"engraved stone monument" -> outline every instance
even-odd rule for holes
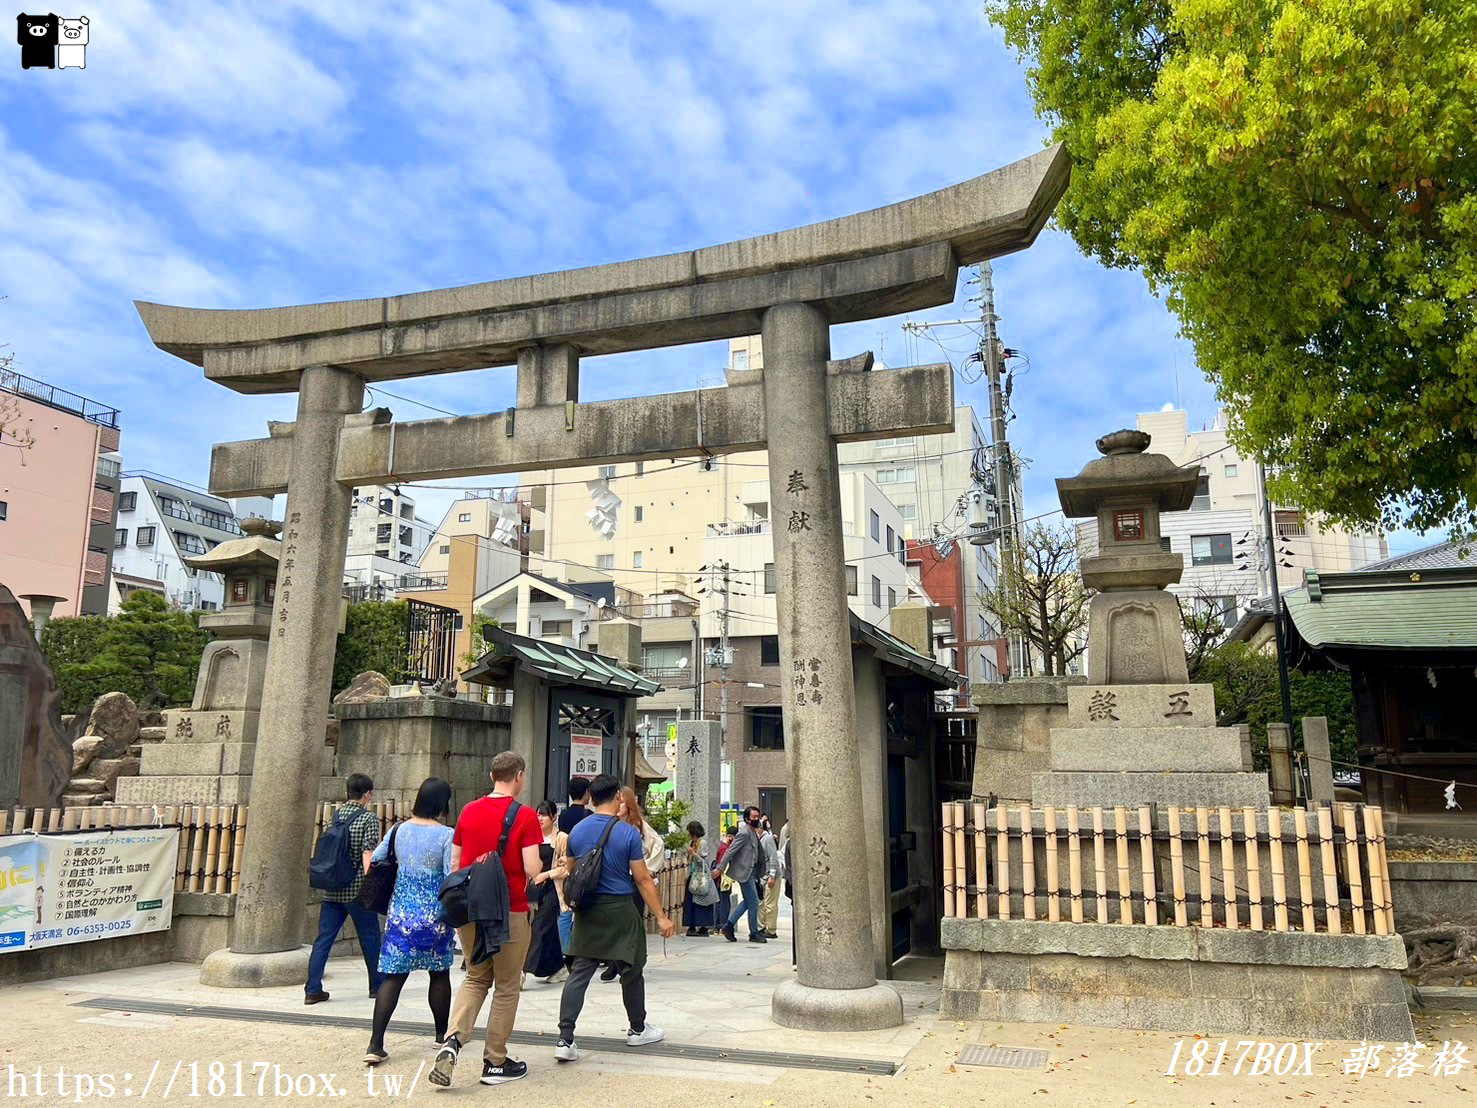
[[[1038,805],[1137,805],[1146,803],[1267,807],[1270,801],[1265,775],[1244,772],[1239,737],[1235,729],[1217,727],[1213,685],[1188,683],[1179,600],[1164,587],[1180,580],[1184,559],[1161,546],[1160,512],[1188,510],[1195,494],[1198,470],[1178,467],[1164,455],[1148,453],[1149,435],[1123,429],[1097,441],[1104,457],[1088,463],[1078,476],[1056,481],[1064,513],[1070,518],[1096,517],[1099,536],[1099,554],[1082,559],[1083,584],[1097,591],[1089,605],[1089,684],[1067,687],[1067,726],[1051,728],[1050,771],[1032,775],[1032,801]]]

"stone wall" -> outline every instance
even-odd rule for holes
[[[1085,1024],[1139,1029],[1294,1038],[1414,1041],[1401,973],[1407,962],[1399,936],[1357,936],[1017,921],[948,919],[943,922],[943,943],[947,950],[941,1013],[951,1019]]]
[[[1477,918],[1477,861],[1390,861],[1391,894],[1395,909],[1397,930],[1407,930],[1405,920],[1413,916],[1424,916],[1446,921]]]
[[[1085,677],[1018,678],[1003,684],[982,684],[974,686],[973,701],[978,713],[978,721],[973,794],[980,799],[995,796],[1007,803],[1030,802],[1032,774],[1050,770],[1051,728],[1067,725],[1067,687],[1087,682]]]

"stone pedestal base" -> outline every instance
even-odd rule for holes
[[[823,989],[806,986],[793,979],[780,985],[773,994],[771,1017],[779,1025],[796,1029],[833,1032],[877,1030],[899,1026],[904,1022],[901,996],[893,989],[881,984],[859,989]]]
[[[255,988],[305,984],[307,977],[311,948],[306,945],[288,951],[254,954],[239,953],[228,949],[217,950],[206,957],[201,966],[199,981],[205,985],[224,988]]]
[[[1100,770],[1088,772],[1041,772],[1032,776],[1032,800],[1036,806],[1111,807],[1121,805],[1132,808],[1145,804],[1190,807],[1198,806],[1267,809],[1271,803],[1266,775],[1240,772],[1121,772]]]

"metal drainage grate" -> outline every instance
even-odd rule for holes
[[[1047,1053],[1041,1049],[969,1045],[959,1055],[958,1064],[974,1066],[1026,1070],[1043,1068],[1047,1060]]]

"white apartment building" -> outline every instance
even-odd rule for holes
[[[416,515],[414,498],[402,492],[398,486],[375,486],[353,488],[344,576],[351,591],[370,599],[389,599],[399,589],[416,587],[416,566],[436,531],[432,525]]]
[[[1388,557],[1388,544],[1379,533],[1344,530],[1297,509],[1272,506],[1275,564],[1269,567],[1265,543],[1265,516],[1255,462],[1244,461],[1228,440],[1226,414],[1222,412],[1203,430],[1190,432],[1186,411],[1174,409],[1138,415],[1137,428],[1151,435],[1150,451],[1163,454],[1178,464],[1199,466],[1200,488],[1190,511],[1161,515],[1161,529],[1165,548],[1184,555],[1184,570],[1180,584],[1169,587],[1187,603],[1218,610],[1227,629],[1256,601],[1270,594],[1270,570],[1282,591],[1301,586],[1304,569],[1334,572],[1356,569]],[[1085,554],[1096,549],[1096,523],[1088,521],[1078,526]]]
[[[142,471],[121,474],[112,564],[115,572],[131,580],[124,582],[128,592],[156,581],[171,604],[186,609],[218,610],[224,602],[224,582],[219,574],[199,572],[183,564],[186,557],[203,554],[225,541],[242,536],[231,504],[190,484],[150,472]]]
[[[528,500],[505,495],[488,495],[480,493],[469,493],[451,505],[417,558],[420,574],[434,576],[448,573],[455,541],[470,537],[493,540],[500,546],[519,551],[526,550],[526,520],[528,513]]]

